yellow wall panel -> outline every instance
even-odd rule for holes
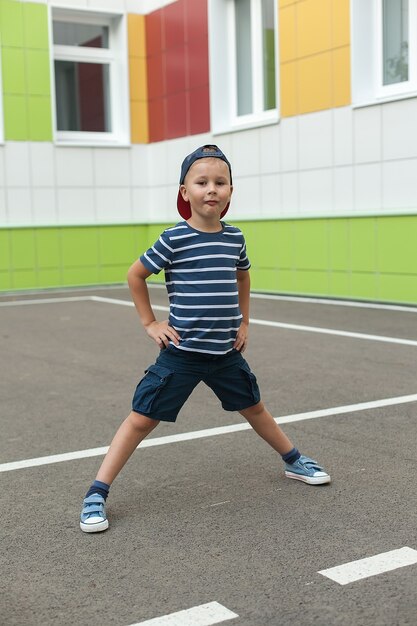
[[[140,79],[141,59],[133,57],[129,57],[129,67],[130,89],[130,100],[137,100],[141,99],[141,95],[139,83]]]
[[[148,109],[147,102],[131,101],[131,139],[132,143],[149,143],[148,118]]]
[[[345,46],[350,44],[350,0],[332,0],[332,39],[333,47]]]
[[[300,0],[279,0],[279,7],[281,8],[294,4],[295,4]]]
[[[141,55],[141,44],[139,34],[140,36],[140,25],[143,20],[143,16],[139,15],[132,14],[128,14],[128,52],[129,56],[135,56],[137,57]]]
[[[296,5],[297,15],[297,48],[299,57],[304,57],[328,50],[332,47],[332,19],[331,4],[332,0],[306,0]]]
[[[282,63],[295,59],[297,55],[296,38],[297,31],[296,30],[296,9],[295,5],[290,5],[280,11],[279,20],[279,33],[280,55],[280,59]]]
[[[350,76],[350,47],[347,46],[333,51],[333,85],[334,87],[333,106],[337,107],[349,105],[351,101]]]
[[[297,90],[297,62],[291,62],[281,65],[280,73],[280,82],[281,92],[280,96],[281,108],[281,113],[282,117],[287,117],[296,115],[298,113]]]
[[[298,76],[299,82],[298,86],[299,102],[299,114],[332,108],[333,104],[332,83],[332,52],[328,52],[321,54],[307,57],[298,61]]]

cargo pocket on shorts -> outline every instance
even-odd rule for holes
[[[167,368],[156,364],[151,366],[145,371],[145,375],[137,386],[134,396],[132,405],[134,410],[146,414],[151,413],[153,404],[168,381],[173,372]]]
[[[238,365],[243,373],[244,377],[246,381],[249,392],[252,396],[253,404],[257,404],[260,400],[260,392],[255,374],[251,371],[249,366],[246,361]]]

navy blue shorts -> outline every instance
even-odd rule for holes
[[[255,375],[251,371],[248,364],[239,351],[234,350],[224,355],[215,356],[198,353],[185,352],[171,346],[161,352],[155,364],[147,368],[144,376],[137,386],[132,402],[132,410],[156,420],[175,422],[178,414],[184,404],[196,386],[202,381],[212,389],[221,402],[223,409],[230,411],[239,411],[250,407],[260,402],[260,394]]]

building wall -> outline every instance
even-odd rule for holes
[[[131,145],[115,147],[63,146],[53,140],[48,4],[0,0],[0,20],[5,144],[0,145],[0,291],[117,282],[124,282],[128,265],[157,237],[161,229],[178,220],[175,204],[180,164],[184,155],[203,143],[217,142],[233,163],[235,191],[228,219],[244,229],[252,264],[252,288],[285,293],[417,303],[417,256],[414,251],[417,234],[417,97],[363,107],[351,105],[349,0],[279,0],[280,123],[216,136],[210,133],[207,0],[178,0],[174,2],[130,2],[127,18]],[[106,3],[112,8],[125,11],[125,2],[113,0]],[[96,7],[94,0],[85,0],[84,6]]]

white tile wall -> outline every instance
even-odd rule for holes
[[[58,224],[92,224],[96,223],[96,218],[94,196],[94,190],[91,188],[74,188],[58,189]]]
[[[130,149],[126,148],[119,148],[115,149],[109,148],[96,148],[93,153],[94,169],[94,182],[96,186],[101,187],[129,187],[131,183],[130,170]]]
[[[352,166],[344,166],[334,168],[333,189],[333,214],[341,214],[352,213],[354,210],[354,170]]]
[[[30,172],[29,149],[28,143],[24,142],[7,142],[5,145],[5,154],[4,152],[5,163],[6,185],[12,187],[28,187],[30,184]]]
[[[300,172],[299,179],[299,212],[304,215],[310,214],[327,214],[332,212],[333,205],[332,188],[332,171],[329,167],[324,169],[312,170]]]
[[[381,134],[381,106],[375,107],[367,107],[355,110],[354,123],[354,155],[356,163],[377,162],[381,160],[382,153]]]
[[[129,188],[109,188],[99,188],[95,190],[96,198],[96,220],[100,223],[129,223],[132,221],[131,192]]]
[[[417,98],[388,103],[382,107],[382,125],[383,147],[383,158],[387,159],[410,158],[417,157]]]
[[[225,154],[231,163],[232,167],[233,178],[244,176],[252,176],[259,175],[260,171],[260,138],[258,130],[244,131],[233,134],[231,138],[231,150],[230,154]]]
[[[31,194],[29,188],[9,188],[7,191],[7,211],[9,223],[12,225],[25,225],[33,223],[32,202]]]
[[[176,200],[180,167],[183,158],[197,147],[206,143],[217,143],[231,160],[235,187],[230,218],[330,215],[343,215],[356,212],[417,211],[417,97],[406,100],[360,108],[345,107],[281,120],[278,124],[245,131],[214,136],[207,133],[148,145],[134,145],[129,148],[98,148],[59,146],[44,142],[8,142],[0,148],[0,204],[0,225],[63,224],[78,224],[177,221]]]
[[[298,120],[299,128],[298,136],[299,158],[299,166],[301,170],[305,169],[316,168],[331,167],[333,162],[333,121],[332,110],[305,115],[301,115]]]
[[[269,174],[261,177],[260,180],[260,217],[273,217],[279,215],[281,212],[281,174]]]
[[[55,166],[54,149],[53,144],[45,142],[34,142],[29,145],[29,153],[31,172],[31,182],[34,187],[54,187],[56,175],[55,172]]]
[[[58,214],[57,199],[57,195],[54,188],[35,188],[32,190],[33,218],[34,224],[38,226],[57,223]]]
[[[132,190],[132,221],[135,223],[145,223],[148,221],[149,205],[149,189],[146,187],[139,187],[141,188],[134,187]]]
[[[383,209],[392,210],[408,210],[417,208],[417,159],[408,159],[383,163],[382,168],[382,182],[383,196],[382,203]],[[416,243],[416,251],[417,249],[417,241]]]
[[[355,210],[363,212],[373,211],[377,211],[381,209],[382,197],[382,167],[380,162],[376,164],[366,164],[354,166],[354,188]]]
[[[353,112],[350,106],[333,109],[333,124],[334,164],[335,166],[352,164],[353,160]]]
[[[260,177],[256,176],[235,179],[234,190],[229,211],[227,215],[228,219],[233,223],[233,220],[240,218],[255,218],[261,216],[261,200]]]
[[[55,151],[57,182],[58,187],[76,186],[79,187],[92,187],[94,184],[93,159],[93,148],[56,147]]]
[[[296,117],[282,119],[280,123],[281,125],[281,132],[280,136],[281,140],[280,150],[282,171],[294,171],[298,169],[298,126]]]
[[[261,174],[270,174],[279,172],[281,168],[280,139],[281,126],[278,124],[273,124],[275,125],[264,127],[259,129],[260,149],[260,167],[259,167]]]
[[[299,215],[299,176],[298,172],[291,172],[281,174],[282,188],[282,195],[281,208],[282,214],[286,216],[291,215]]]

